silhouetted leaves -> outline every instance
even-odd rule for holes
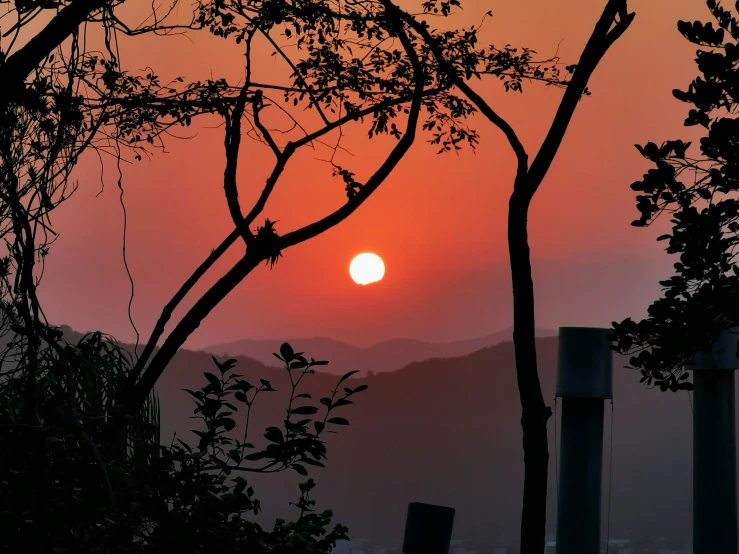
[[[735,116],[739,89],[736,85],[739,72],[739,23],[732,12],[709,0],[707,4],[718,25],[716,29],[711,22],[678,22],[678,29],[690,42],[699,46],[696,61],[701,75],[693,80],[686,90],[674,89],[673,94],[678,100],[692,105],[684,124],[688,126],[699,125],[706,129],[696,152],[691,143],[678,140],[668,141],[659,146],[651,142],[636,149],[654,165],[641,179],[630,187],[640,193],[636,198],[640,217],[633,225],[647,228],[662,213],[669,214],[672,231],[657,237],[657,241],[668,241],[666,252],[679,255],[679,261],[674,264],[675,274],[661,283],[664,295],[649,306],[647,319],[637,322],[628,319],[613,323],[614,350],[627,354],[638,353],[630,359],[631,366],[641,371],[641,382],[664,391],[692,390],[686,370],[696,352],[708,349],[723,331],[739,321],[739,280],[734,251],[739,242],[739,199],[739,122]]]
[[[263,431],[264,444],[256,446],[238,431],[239,424],[247,421],[258,395],[267,391],[277,392],[266,379],[256,388],[231,371],[237,360],[214,361],[219,373],[203,372],[205,384],[198,390],[185,389],[194,402],[194,416],[202,426],[192,431],[197,440],[197,449],[181,439],[172,440],[170,446],[160,446],[157,409],[131,421],[122,438],[105,428],[105,416],[113,406],[115,386],[121,386],[132,366],[129,354],[95,333],[74,346],[63,346],[64,360],[56,359],[54,350],[47,350],[48,364],[38,382],[48,393],[41,408],[45,425],[45,471],[51,481],[32,473],[40,467],[31,463],[34,452],[10,458],[0,457],[0,465],[6,476],[0,485],[4,501],[13,500],[5,517],[23,518],[14,531],[6,524],[3,541],[22,539],[31,552],[34,539],[53,535],[57,548],[71,552],[92,551],[151,554],[176,546],[178,551],[195,553],[282,552],[329,554],[338,538],[346,538],[346,528],[338,524],[329,530],[331,511],[315,512],[310,493],[316,485],[311,478],[300,484],[300,496],[294,504],[300,513],[294,522],[279,521],[269,532],[249,520],[248,513],[257,514],[261,508],[254,490],[239,472],[270,472],[290,470],[307,477],[311,467],[323,467],[328,452],[321,436],[327,423],[348,426],[347,418],[334,416],[333,412],[352,391],[338,397],[338,383],[319,417],[319,405],[294,406],[295,400],[311,401],[310,394],[297,392],[300,381],[312,372],[310,361],[299,368],[284,366],[291,380],[284,427],[270,426]],[[89,466],[89,454],[78,438],[77,425],[91,435],[103,456],[124,521],[117,521],[104,493],[99,472]],[[0,428],[13,416],[14,394],[23,393],[0,381]],[[77,423],[70,423],[65,415],[70,385],[80,417]],[[20,454],[28,447],[3,434],[4,446]],[[281,349],[285,359],[303,357],[286,344]],[[29,537],[28,530],[44,525],[44,532]],[[32,502],[37,494],[43,494],[47,505]],[[283,549],[291,541],[297,541],[300,550]],[[74,379],[69,378],[71,367],[76,371]]]

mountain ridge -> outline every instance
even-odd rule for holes
[[[363,373],[377,373],[398,370],[413,362],[437,358],[446,358],[462,356],[490,346],[512,339],[512,328],[508,328],[482,337],[443,342],[432,342],[409,338],[393,338],[365,347],[356,346],[346,342],[322,336],[284,340],[276,339],[244,339],[207,346],[201,350],[215,355],[244,356],[261,362],[266,365],[276,367],[280,364],[272,354],[278,351],[281,343],[288,342],[298,351],[304,351],[316,359],[325,359],[341,365],[349,365]],[[537,331],[537,337],[549,337],[558,335],[556,330],[540,327]],[[328,373],[334,373],[331,369],[327,368]]]

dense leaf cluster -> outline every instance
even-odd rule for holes
[[[629,318],[621,322],[614,322],[614,348],[621,353],[632,354],[630,364],[642,371],[642,381],[665,390],[692,389],[686,372],[696,352],[709,349],[720,333],[739,322],[739,269],[736,264],[735,249],[739,241],[739,122],[736,115],[739,104],[739,23],[734,13],[712,0],[706,2],[716,22],[679,22],[678,29],[687,40],[699,46],[696,61],[701,76],[695,78],[686,90],[673,90],[676,99],[692,105],[684,124],[701,128],[703,135],[697,148],[689,142],[671,140],[658,145],[652,142],[637,147],[640,153],[655,166],[630,187],[637,192],[637,207],[642,215],[631,225],[648,226],[664,212],[669,214],[672,230],[656,239],[668,242],[667,253],[679,255],[674,275],[662,283],[664,295],[650,306],[647,319],[637,322]]]
[[[295,505],[300,513],[295,521],[278,520],[271,531],[250,520],[248,515],[260,513],[260,501],[244,475],[251,473],[272,473],[290,469],[307,477],[309,466],[323,467],[327,450],[321,436],[332,426],[349,424],[332,412],[353,402],[348,398],[368,388],[364,385],[338,390],[354,372],[341,377],[331,395],[321,399],[318,407],[312,404],[310,394],[297,392],[302,380],[324,362],[306,358],[284,343],[280,356],[290,377],[291,389],[283,425],[265,429],[263,445],[256,447],[249,433],[249,420],[257,395],[276,391],[266,379],[254,386],[232,371],[236,360],[219,361],[214,358],[218,371],[204,373],[206,384],[200,389],[187,391],[195,400],[194,416],[202,422],[194,446],[179,438],[168,446],[160,446],[158,402],[153,394],[142,413],[129,420],[124,433],[111,432],[109,424],[117,395],[133,365],[129,353],[101,333],[93,333],[72,346],[62,340],[43,350],[47,365],[38,374],[40,425],[36,427],[22,423],[23,383],[7,375],[0,383],[0,427],[4,454],[0,459],[0,507],[2,511],[0,542],[4,551],[45,552],[109,552],[152,553],[172,550],[185,553],[227,552],[329,553],[338,539],[345,538],[347,529],[339,524],[329,530],[331,511],[315,512],[311,492],[316,484],[311,478],[300,485],[300,495]],[[236,438],[238,412],[243,416],[242,438]]]

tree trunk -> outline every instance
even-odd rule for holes
[[[508,221],[508,241],[513,290],[514,326],[513,337],[517,378],[522,412],[521,422],[523,433],[524,467],[524,489],[520,536],[520,554],[542,554],[545,546],[547,485],[549,454],[548,450],[547,423],[552,411],[544,402],[538,374],[535,337],[534,296],[527,231],[527,219],[530,196],[524,193],[522,183],[518,182],[510,199]]]

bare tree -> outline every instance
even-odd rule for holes
[[[508,213],[508,242],[513,289],[514,321],[513,336],[518,386],[521,404],[525,474],[520,541],[522,554],[543,553],[545,543],[547,480],[549,453],[547,435],[547,423],[552,413],[543,398],[538,372],[535,337],[534,296],[527,226],[530,203],[543,180],[556,154],[582,94],[588,94],[587,85],[592,73],[607,51],[626,30],[634,19],[634,13],[628,13],[626,0],[608,0],[603,12],[576,65],[567,68],[572,75],[545,139],[531,164],[527,152],[513,128],[465,81],[475,74],[466,73],[448,54],[447,37],[406,12],[398,10],[403,20],[425,41],[443,72],[465,96],[484,116],[504,133],[516,157],[517,167]],[[448,11],[456,2],[430,2]],[[524,51],[522,61],[529,62],[528,52]]]

